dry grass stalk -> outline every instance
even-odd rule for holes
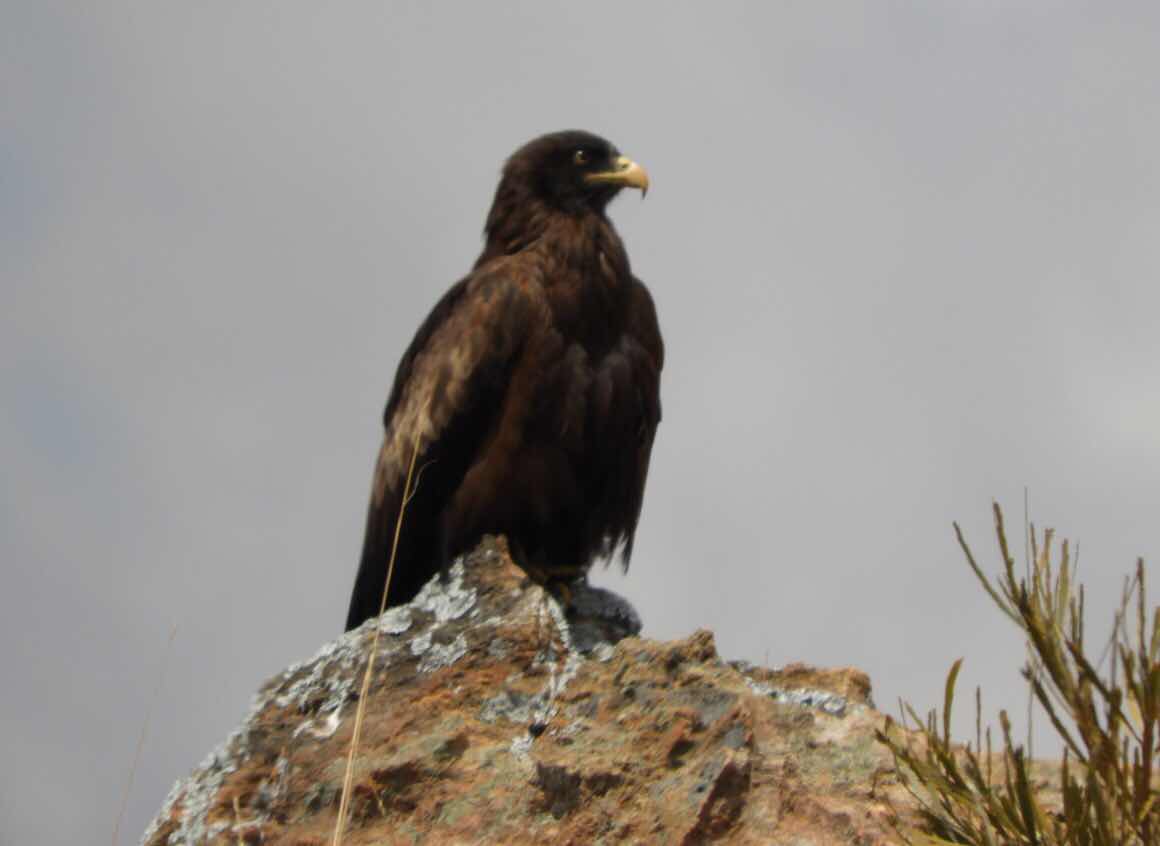
[[[127,779],[112,836],[112,845],[116,846],[119,841],[119,832],[127,809],[127,805],[146,741],[152,715],[163,688],[166,668],[177,631],[177,626],[175,622],[171,627],[158,675],[158,681],[151,701],[145,716],[135,750],[134,756]]]
[[[332,839],[332,846],[341,846],[348,814],[353,781],[354,763],[360,736],[370,684],[380,636],[380,628],[376,623],[374,629],[367,663],[362,682],[344,776],[343,786],[338,814]],[[409,466],[393,538],[387,573],[379,609],[379,617],[384,613],[393,572],[404,514],[411,495],[412,480],[421,442],[416,438]]]

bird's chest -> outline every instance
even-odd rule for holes
[[[545,263],[541,277],[548,316],[546,328],[569,345],[579,345],[593,359],[599,359],[614,345],[623,331],[628,307],[627,295],[630,278],[618,270],[619,262],[614,262],[615,253],[599,246],[583,254]]]
[[[607,419],[620,415],[635,415],[635,406],[630,387],[634,380],[632,362],[622,351],[630,341],[617,321],[610,320],[599,326],[584,325],[577,331],[568,326],[556,327],[538,350],[537,358],[529,363],[534,373],[534,388],[529,397],[527,434],[535,441],[552,445],[566,452],[582,455],[604,437],[598,433],[607,433]]]
[[[631,380],[622,351],[627,338],[630,277],[622,251],[617,252],[616,245],[596,238],[590,249],[545,257],[540,267],[544,313],[530,340],[524,365],[532,388],[528,397],[528,434],[558,442],[562,448],[581,450],[591,446],[592,432],[603,428],[599,419],[615,411],[616,398],[615,384]]]

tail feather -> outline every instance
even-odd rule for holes
[[[351,596],[346,625],[348,631],[361,625],[365,620],[377,616],[382,602],[398,511],[398,497],[387,496],[377,507],[372,503],[368,517],[363,549]],[[385,608],[391,608],[411,601],[427,581],[437,573],[442,565],[437,529],[430,508],[418,507],[427,504],[420,501],[409,504],[401,529],[397,552]]]

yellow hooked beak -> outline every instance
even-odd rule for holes
[[[590,183],[605,183],[640,189],[643,197],[647,192],[649,185],[649,179],[646,171],[639,164],[624,156],[619,156],[616,160],[613,168],[607,171],[591,173],[586,176],[585,180]]]

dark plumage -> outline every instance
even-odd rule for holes
[[[419,441],[417,485],[405,513],[387,607],[410,601],[426,581],[488,533],[505,535],[516,562],[540,581],[568,581],[584,574],[596,558],[609,557],[620,547],[626,568],[632,548],[655,431],[660,419],[659,381],[664,352],[651,296],[632,274],[623,243],[604,212],[608,203],[624,186],[648,189],[644,171],[603,139],[581,131],[545,135],[526,144],[507,160],[485,227],[485,246],[472,271],[439,300],[402,357],[384,414],[385,436],[375,470],[364,544],[347,620],[348,630],[378,613],[403,488],[414,444]]]

